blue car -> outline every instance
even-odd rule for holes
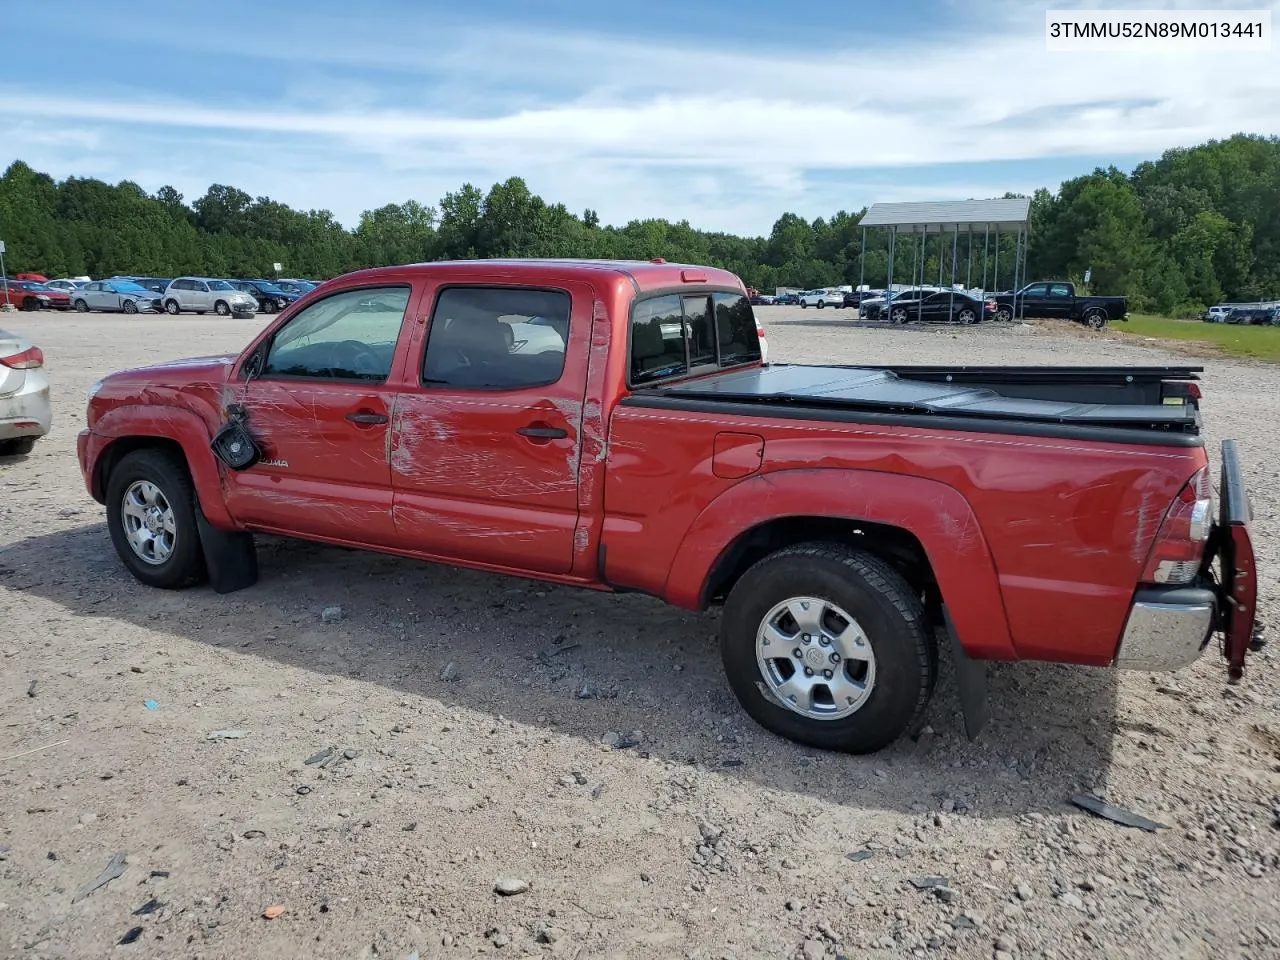
[[[278,286],[272,281],[258,279],[231,281],[232,285],[238,289],[255,297],[261,312],[270,314],[282,310],[300,298],[301,294],[289,291]]]

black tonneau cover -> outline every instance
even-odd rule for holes
[[[648,388],[634,395],[715,402],[913,415],[934,415],[956,418],[1119,428],[1193,434],[1200,432],[1196,404],[1184,401],[1186,390],[1169,389],[1171,382],[1195,381],[1201,368],[943,367],[862,367],[777,364]]]

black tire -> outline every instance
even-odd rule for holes
[[[1013,318],[1013,313],[1012,308],[1005,306],[998,306],[996,312],[996,320],[1003,322],[1010,322]]]
[[[722,619],[721,653],[729,684],[746,712],[763,727],[787,739],[809,746],[857,754],[870,753],[882,749],[921,724],[937,678],[936,638],[928,628],[921,600],[893,568],[870,554],[836,543],[811,542],[787,547],[760,560],[741,577],[727,598]],[[845,610],[861,625],[873,650],[876,666],[875,682],[865,703],[851,715],[838,719],[813,719],[787,708],[766,690],[756,655],[756,635],[761,624],[772,607],[790,598],[807,596],[827,600]]]
[[[802,309],[807,309],[807,305],[802,299],[799,304]]]
[[[890,321],[896,324],[904,324],[908,322],[909,318],[906,308],[900,307],[890,311]]]
[[[177,301],[173,299],[169,299],[164,302],[164,308],[167,314],[172,316],[176,316],[180,314],[180,307]]]
[[[274,301],[266,300],[262,302],[260,309],[267,314],[274,314],[277,309]]]
[[[107,477],[106,500],[108,528],[113,545],[125,566],[136,579],[149,586],[165,589],[180,589],[199,583],[206,575],[195,515],[196,503],[194,488],[185,463],[178,457],[159,449],[142,449],[126,454]],[[173,550],[163,563],[151,564],[138,557],[128,542],[122,514],[122,501],[128,488],[138,480],[149,481],[159,488],[173,512],[176,527]]]
[[[82,299],[75,299],[73,306],[75,311],[79,313],[85,313],[89,312],[89,308],[87,302]]]
[[[976,311],[970,308],[964,308],[959,311],[957,316],[960,323],[968,325],[976,323],[978,318]]]
[[[825,301],[819,300],[817,304],[817,309],[824,309],[826,305]]]
[[[25,312],[37,312],[40,308],[40,304],[38,300],[33,297],[29,297],[24,299],[21,306],[21,310]]]
[[[227,302],[219,299],[215,304],[214,311],[218,316],[225,317],[230,315],[231,311]]]
[[[125,300],[122,305],[122,312],[129,315],[136,315],[139,311],[135,300]]]
[[[1104,311],[1097,309],[1090,309],[1084,315],[1084,322],[1090,329],[1097,330],[1103,329],[1107,323],[1107,317]]]
[[[21,437],[0,441],[0,457],[11,457],[28,455],[33,451],[37,437]]]

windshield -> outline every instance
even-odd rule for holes
[[[151,292],[140,284],[132,281],[118,281],[111,284],[115,292],[123,293],[140,292]]]
[[[208,285],[210,290],[236,290],[229,282],[221,280],[209,280]]]
[[[283,290],[271,283],[256,282],[250,285],[257,288],[260,292],[271,295],[276,295],[286,293]]]

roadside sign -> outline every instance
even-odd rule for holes
[[[273,270],[278,274],[282,269],[282,263],[273,263]]]
[[[6,252],[4,241],[0,240],[0,255]]]
[[[1086,270],[1084,276],[1084,283],[1088,284],[1091,279],[1091,268]]]

